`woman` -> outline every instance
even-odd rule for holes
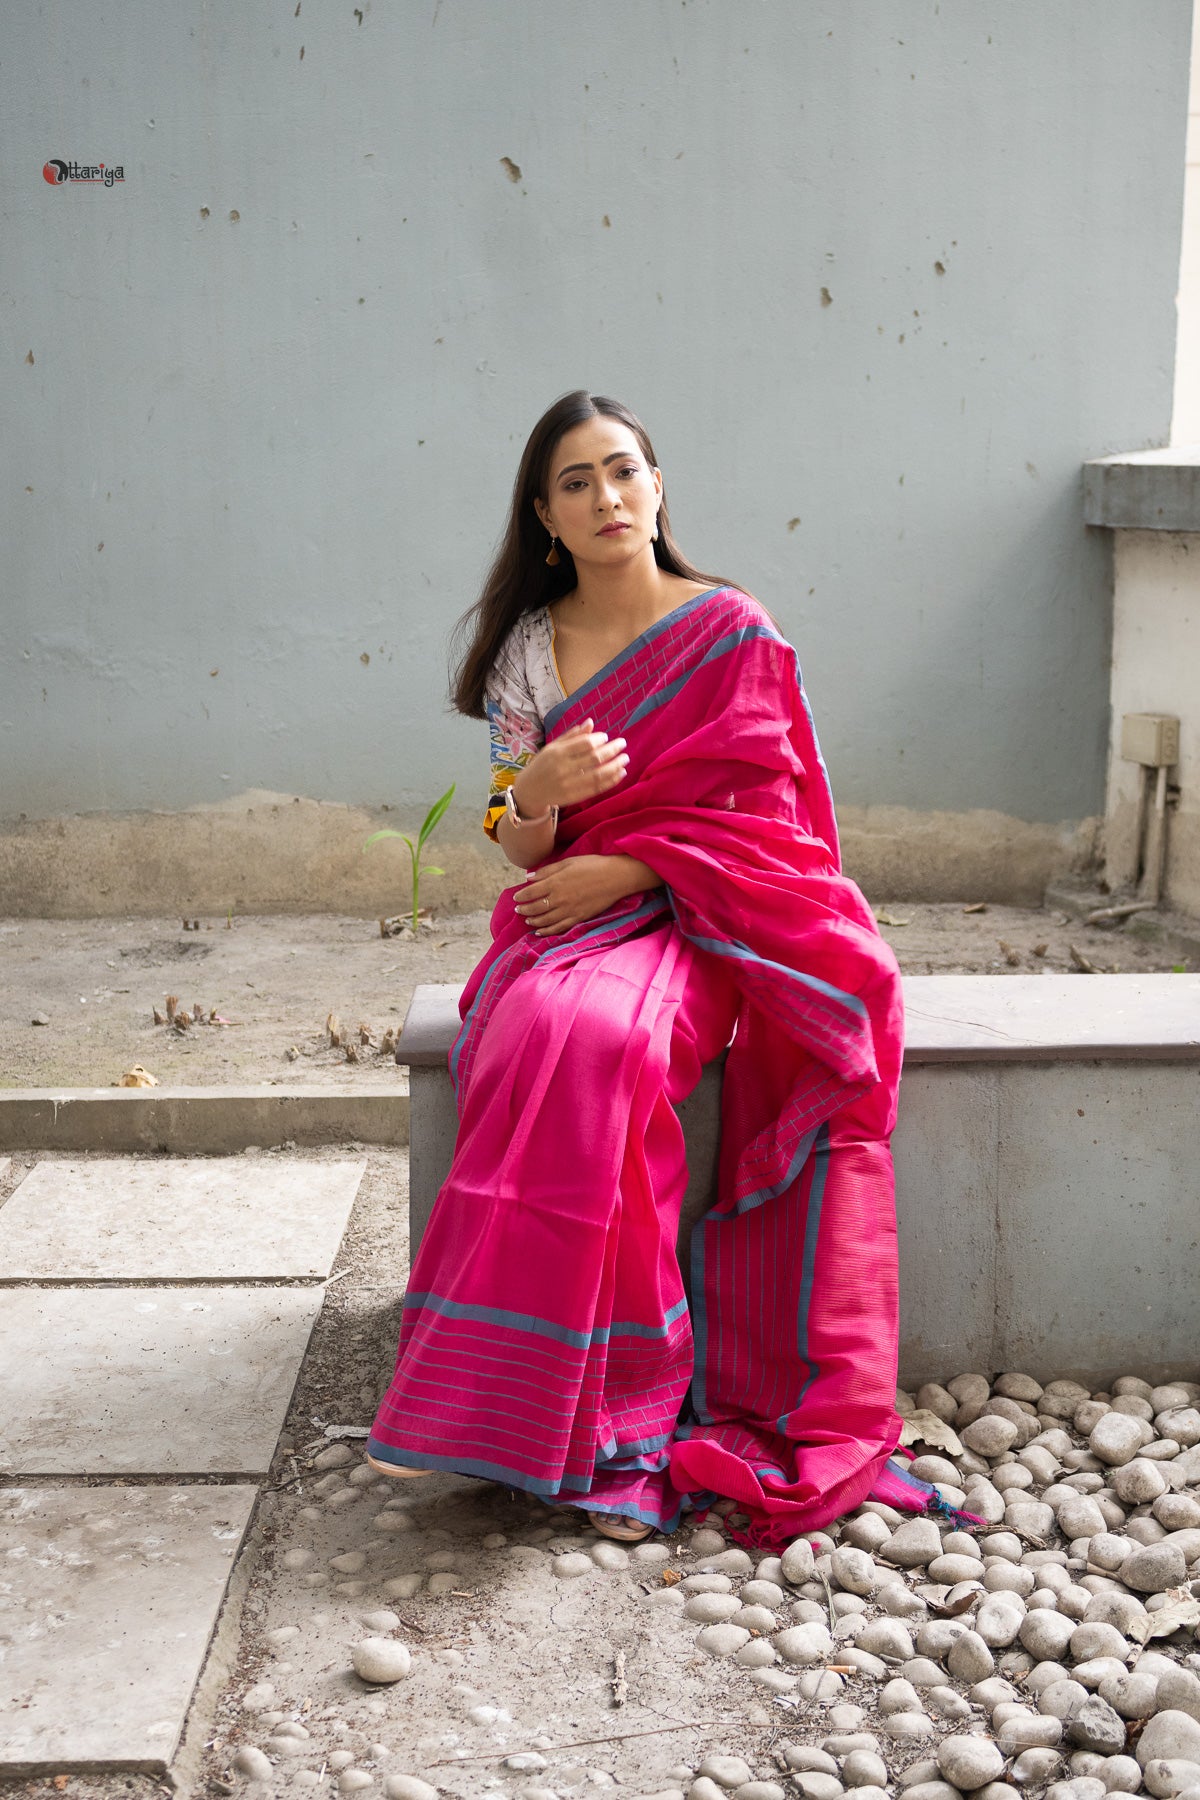
[[[528,880],[502,894],[492,919],[493,943],[463,993],[463,1029],[450,1056],[461,1118],[455,1158],[412,1269],[394,1378],[367,1444],[373,1466],[400,1477],[441,1468],[490,1478],[587,1511],[599,1531],[631,1541],[725,1495],[738,1503],[757,1542],[781,1544],[876,1495],[920,1510],[932,1493],[888,1464],[895,1445],[896,1259],[890,1152],[902,1033],[899,973],[858,890],[840,874],[832,804],[792,650],[753,599],[694,570],[672,541],[661,477],[645,428],[618,402],[581,392],[562,397],[536,425],[521,460],[506,537],[477,607],[453,695],[459,711],[490,721],[494,788],[485,827]],[[719,1204],[693,1233],[691,1316],[674,1251],[687,1162],[675,1108],[732,1037],[723,1084]]]

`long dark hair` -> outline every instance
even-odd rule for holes
[[[450,684],[453,707],[469,717],[484,718],[484,685],[506,637],[521,616],[549,605],[576,586],[574,558],[560,541],[558,566],[546,566],[549,538],[534,509],[534,499],[547,500],[551,460],[558,443],[567,431],[599,414],[613,418],[630,428],[651,468],[658,465],[645,427],[629,408],[613,399],[578,389],[559,398],[543,415],[528,438],[517,473],[506,531],[478,601],[459,622],[455,634],[456,659]],[[699,571],[684,558],[672,536],[664,492],[658,514],[658,537],[653,546],[657,566],[686,579],[716,583],[716,579]]]

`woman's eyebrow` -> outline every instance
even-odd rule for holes
[[[560,479],[566,474],[578,471],[591,471],[595,465],[591,463],[582,462],[566,466],[557,472],[556,479]],[[601,465],[607,467],[610,463],[620,460],[630,460],[635,457],[636,452],[619,451],[606,456]]]

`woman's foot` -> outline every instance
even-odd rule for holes
[[[655,1526],[623,1515],[611,1515],[588,1512],[587,1517],[589,1522],[600,1535],[624,1543],[635,1543],[643,1541],[652,1535]]]
[[[381,1475],[396,1478],[407,1479],[420,1478],[433,1474],[432,1470],[407,1467],[380,1461],[367,1454],[365,1460],[370,1467]]]

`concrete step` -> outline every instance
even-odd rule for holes
[[[208,1155],[237,1152],[249,1146],[344,1144],[403,1145],[408,1142],[409,1100],[403,1073],[398,1071],[395,1090],[342,1091],[311,1085],[284,1088],[273,1084],[149,1089],[0,1089],[0,1151],[82,1150],[111,1152],[159,1151],[179,1155]]]

